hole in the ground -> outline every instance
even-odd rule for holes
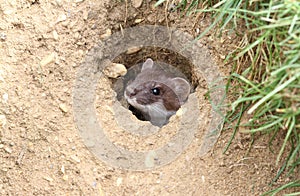
[[[194,67],[192,63],[187,59],[181,55],[173,51],[164,48],[152,47],[144,47],[139,51],[133,54],[123,53],[113,60],[113,62],[118,63],[124,64],[127,69],[127,74],[120,78],[116,79],[112,79],[112,86],[113,90],[117,93],[117,98],[124,107],[129,109],[138,119],[144,121],[149,120],[149,116],[145,116],[145,113],[133,106],[129,104],[126,100],[124,96],[124,92],[126,88],[136,77],[141,71],[143,63],[145,62],[147,58],[151,58],[155,63],[156,67],[158,65],[159,67],[177,77],[185,79],[190,85],[191,89],[190,93],[194,91],[198,84],[197,78],[192,71]],[[152,98],[154,99],[157,97],[153,96]],[[154,125],[156,124],[151,121]],[[154,102],[156,100],[151,100]],[[154,108],[155,110],[158,108]]]

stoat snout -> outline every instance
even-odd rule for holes
[[[127,87],[124,93],[125,95],[126,96],[130,98],[134,96],[134,94],[135,96],[137,92],[136,89],[131,86],[127,86]]]

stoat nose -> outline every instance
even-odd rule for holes
[[[137,93],[136,89],[128,87],[127,87],[126,91],[126,95],[130,97],[135,96]]]

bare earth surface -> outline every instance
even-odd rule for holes
[[[155,1],[144,1],[142,6],[132,6],[132,2],[119,2],[79,0],[75,1],[59,0],[54,1],[36,0],[16,0],[8,1],[0,0],[0,95],[0,195],[258,195],[273,188],[268,186],[280,167],[275,165],[276,155],[268,147],[268,137],[261,137],[254,141],[252,148],[248,151],[252,139],[250,135],[238,133],[229,150],[223,155],[223,151],[233,131],[228,129],[222,133],[213,151],[204,157],[199,157],[197,152],[202,138],[196,136],[189,148],[170,164],[150,171],[129,171],[113,168],[95,157],[84,144],[78,133],[74,120],[72,106],[72,92],[77,70],[88,51],[109,34],[130,26],[149,24],[169,25],[196,36],[210,23],[209,19],[199,15],[181,18],[176,12],[167,13],[164,7],[153,8]],[[224,75],[228,75],[232,65],[223,63],[223,58],[234,48],[235,35],[229,33],[220,38],[208,35],[200,42],[209,48]],[[148,144],[140,145],[143,141],[135,142],[126,140],[122,143],[130,143],[130,148],[137,148],[148,149]],[[283,176],[274,184],[277,186],[287,182],[296,176]],[[106,122],[105,126],[115,126],[109,122],[112,117],[99,114],[99,118]],[[111,139],[118,143],[120,135],[113,133],[107,133]],[[272,147],[276,153],[280,146],[275,142]],[[111,87],[104,82],[99,88],[106,89]],[[204,92],[201,99],[206,102],[204,98]],[[204,120],[204,127],[208,122]]]

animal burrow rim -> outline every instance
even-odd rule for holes
[[[80,134],[85,144],[93,154],[110,166],[130,170],[147,170],[163,166],[175,160],[189,145],[193,139],[198,127],[200,120],[195,121],[188,123],[181,123],[178,133],[173,139],[164,146],[160,148],[146,152],[139,152],[129,151],[113,144],[105,135],[103,129],[97,120],[96,112],[94,106],[96,84],[102,76],[101,72],[113,58],[124,52],[129,48],[139,46],[157,46],[171,50],[179,53],[192,62],[195,67],[194,72],[204,77],[208,85],[211,101],[212,109],[211,113],[212,117],[209,127],[204,136],[199,151],[199,156],[202,156],[211,150],[217,140],[224,121],[224,111],[222,108],[225,97],[225,86],[217,67],[210,58],[209,52],[205,47],[194,41],[193,37],[188,34],[175,29],[170,29],[163,26],[156,26],[146,25],[125,29],[121,32],[116,33],[106,40],[100,43],[89,51],[84,62],[79,67],[73,91],[73,99],[74,119]],[[197,98],[191,94],[186,107],[197,108]],[[113,108],[116,114],[119,112],[122,114],[120,103],[117,101]],[[195,116],[199,116],[199,110],[195,110]],[[190,119],[186,118],[181,120],[185,122]],[[182,115],[184,117],[189,115]]]

